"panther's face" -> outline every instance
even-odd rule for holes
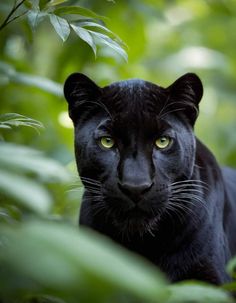
[[[75,129],[75,151],[78,170],[85,189],[83,203],[90,203],[93,214],[102,216],[121,231],[137,232],[141,233],[149,231],[151,233],[161,219],[163,215],[179,208],[183,210],[186,205],[181,207],[181,197],[183,192],[194,186],[191,180],[195,161],[195,139],[192,128],[197,117],[198,105],[202,95],[202,86],[198,77],[192,74],[188,74],[179,79],[167,89],[162,88],[151,83],[139,80],[132,80],[116,83],[104,88],[100,88],[85,76],[80,74],[73,74],[67,81],[65,87],[65,94],[69,104],[70,115],[74,123]]]

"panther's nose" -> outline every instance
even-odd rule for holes
[[[153,182],[132,183],[124,182],[126,183],[119,182],[118,185],[120,189],[123,193],[134,201],[134,202],[138,202],[142,196],[150,190],[153,184]]]

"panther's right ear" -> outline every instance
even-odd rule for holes
[[[93,81],[83,74],[81,73],[74,73],[69,76],[65,82],[64,87],[64,95],[69,105],[69,115],[71,119],[75,122],[77,120],[81,106],[87,104],[85,103],[90,103],[90,104],[97,101],[101,95],[101,88],[96,85]]]

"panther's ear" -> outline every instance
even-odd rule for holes
[[[78,119],[79,113],[85,105],[89,103],[90,107],[94,102],[94,105],[99,98],[101,94],[101,90],[93,81],[83,74],[81,73],[74,73],[69,76],[65,82],[64,87],[64,94],[67,101],[69,105],[69,114],[74,123]]]
[[[193,127],[195,122],[198,115],[199,109],[199,103],[202,97],[203,93],[203,87],[202,83],[200,79],[196,74],[192,73],[187,73],[179,78],[171,85],[167,88],[169,95],[169,100],[176,106],[176,110],[183,111],[186,117],[190,122]]]

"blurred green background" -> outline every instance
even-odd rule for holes
[[[65,166],[76,177],[76,172],[73,151],[73,129],[67,113],[67,106],[62,93],[63,83],[69,74],[76,71],[84,73],[94,80],[99,86],[104,86],[112,82],[132,78],[141,78],[166,87],[185,72],[196,72],[204,84],[204,94],[200,108],[200,115],[196,124],[196,134],[214,153],[220,164],[236,167],[236,48],[236,0],[171,0],[167,1],[147,0],[89,0],[85,1],[35,0],[29,1],[25,0],[12,17],[21,16],[0,29],[0,115],[7,113],[17,113],[39,121],[45,126],[37,131],[29,127],[18,127],[13,123],[10,128],[0,127],[0,189],[6,190],[0,196],[0,218],[3,226],[2,239],[9,238],[11,245],[0,254],[0,259],[5,265],[0,268],[1,295],[6,298],[6,302],[30,302],[32,295],[37,302],[72,302],[77,302],[73,294],[83,302],[109,302],[106,297],[108,293],[113,302],[139,302],[137,297],[148,302],[158,295],[156,302],[166,302],[161,291],[152,291],[152,283],[156,275],[160,285],[165,284],[158,273],[147,272],[151,286],[142,292],[137,281],[136,288],[132,283],[125,288],[123,280],[128,273],[118,271],[112,276],[110,267],[115,260],[108,262],[105,279],[98,268],[88,269],[85,264],[85,278],[79,288],[75,291],[75,284],[82,278],[73,272],[73,265],[79,267],[84,255],[79,253],[78,259],[68,258],[74,254],[74,250],[63,252],[62,270],[42,281],[42,271],[32,265],[32,271],[26,270],[27,264],[22,261],[22,256],[29,251],[42,252],[39,264],[43,270],[48,270],[43,257],[56,253],[56,260],[48,272],[52,272],[62,262],[57,253],[59,242],[66,246],[67,240],[63,233],[68,230],[69,237],[73,240],[75,230],[70,232],[70,226],[76,226],[81,196],[83,190],[78,179],[72,180],[63,170]],[[69,36],[68,24],[60,24],[59,28],[55,26],[56,22],[48,17],[47,13],[65,17],[71,25],[75,20],[81,23],[79,34],[72,28]],[[12,8],[22,1],[0,0],[0,27]],[[51,207],[38,207],[34,199],[34,192],[28,192],[29,186],[33,182],[42,202]],[[213,293],[208,289],[207,296],[213,298],[211,302],[231,302],[221,293]],[[184,296],[180,289],[176,288],[177,295],[168,302],[188,302],[189,298]],[[92,295],[80,290],[92,285],[97,291]],[[74,8],[74,13],[58,14],[65,6]],[[44,156],[35,154],[30,150],[25,151],[21,148],[33,148],[44,152]],[[196,302],[205,302],[204,290],[200,288],[201,297],[195,297]],[[44,226],[49,239],[43,240],[39,232]],[[36,242],[52,241],[52,247],[45,245],[38,247]],[[92,41],[88,34],[90,29],[95,30]],[[128,297],[124,296],[117,289],[130,293]],[[72,288],[65,286],[68,281],[70,276]],[[57,225],[58,221],[65,225],[64,229]],[[85,245],[90,236],[85,233]],[[96,22],[92,26],[82,22]],[[54,284],[50,284],[55,277],[59,277]],[[139,277],[145,275],[140,268]],[[119,284],[113,281],[115,274]],[[111,296],[110,283],[114,289]],[[11,250],[16,252],[6,257]],[[44,293],[51,295],[42,296],[42,288]],[[24,242],[26,235],[30,241]],[[81,10],[75,12],[77,5]],[[28,158],[33,161],[26,164]],[[55,225],[47,221],[56,221]],[[18,189],[18,194],[12,194]],[[101,260],[107,257],[105,253]],[[40,294],[38,301],[35,299]]]

